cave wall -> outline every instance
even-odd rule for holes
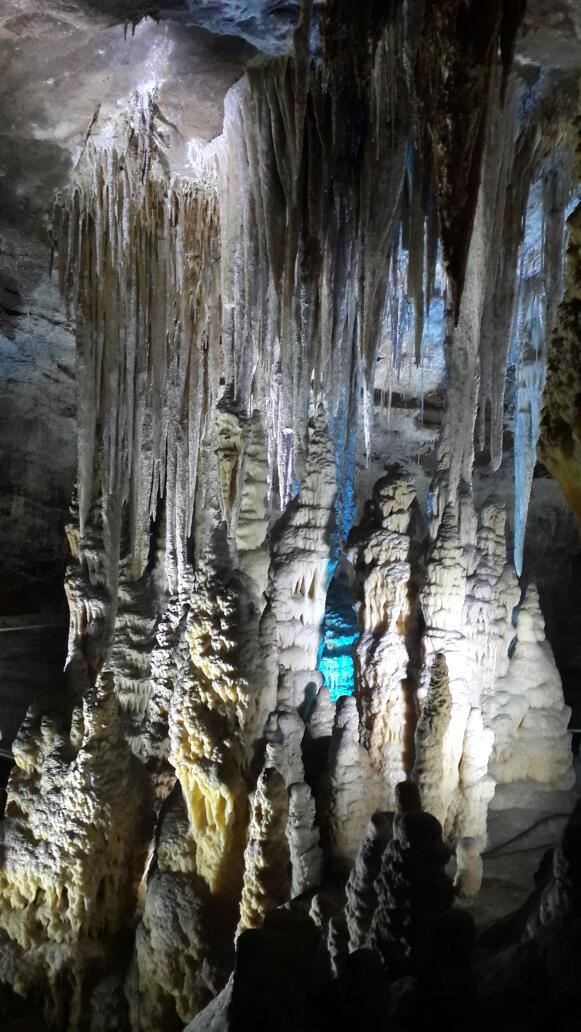
[[[523,23],[499,1],[472,18],[453,0],[436,9],[303,5],[291,47],[286,7],[273,36],[257,10],[239,33],[271,54],[257,61],[248,43],[211,36],[193,25],[198,19],[223,32],[233,11],[160,10],[161,22],[141,21],[139,6],[54,5],[46,34],[33,6],[1,22],[0,44],[15,46],[4,96],[16,98],[28,135],[10,153],[3,304],[2,387],[12,419],[3,429],[6,582],[3,604],[16,642],[2,652],[8,687],[2,729],[16,760],[8,781],[0,876],[0,979],[7,999],[41,1000],[50,1027],[98,1028],[115,1019],[135,1029],[177,1029],[237,987],[229,972],[273,908],[302,897],[326,942],[326,964],[339,976],[351,936],[388,960],[393,940],[408,960],[415,945],[397,928],[415,886],[394,890],[391,871],[425,841],[435,844],[428,865],[442,912],[449,907],[453,887],[437,872],[453,856],[456,893],[471,899],[485,880],[489,822],[550,815],[556,835],[573,803],[574,775],[564,691],[577,667],[576,531],[554,481],[535,465],[550,327],[560,319],[566,218],[574,193],[576,66],[569,50],[545,71],[531,62],[546,25],[541,5],[531,5]],[[352,928],[360,897],[333,906],[317,889],[345,883],[356,895],[376,834],[367,824],[376,811],[397,814],[362,933]],[[350,619],[327,606],[338,569]],[[351,663],[336,706],[329,673],[348,656]],[[70,618],[65,642],[59,591],[63,578]],[[25,78],[31,47],[38,48],[37,78]],[[44,628],[14,629],[37,610]],[[565,31],[557,17],[552,43]]]

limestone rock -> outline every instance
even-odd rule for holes
[[[574,783],[568,727],[570,711],[564,703],[560,676],[556,667],[551,647],[545,638],[544,623],[535,586],[529,585],[525,599],[518,612],[515,645],[506,676],[498,680],[491,703],[489,720],[495,736],[491,767],[494,777],[501,783],[530,779],[561,790],[570,788]]]
[[[393,817],[387,813],[377,812],[370,819],[367,830],[363,838],[346,885],[346,904],[345,911],[349,935],[349,951],[353,952],[367,945],[369,933],[378,898],[375,884],[380,872],[383,855],[392,835]]]
[[[409,658],[406,641],[414,615],[410,584],[410,526],[415,498],[414,485],[402,475],[394,479],[386,478],[374,486],[373,515],[369,515],[363,542],[359,545],[356,566],[361,583],[362,597],[361,619],[362,633],[357,649],[360,674],[361,740],[384,786],[382,799],[377,801],[384,807],[394,808],[394,787],[405,778],[409,764],[409,741],[413,710],[412,689],[408,681]]]
[[[182,787],[196,849],[196,870],[213,892],[236,893],[242,877],[242,858],[247,807],[247,792],[244,780],[245,757],[242,732],[250,701],[248,683],[241,674],[237,660],[237,597],[235,591],[225,587],[211,565],[201,571],[196,579],[186,634],[189,645],[191,668],[176,685],[172,701],[169,729],[171,746],[170,758]]]
[[[3,940],[0,977],[22,995],[39,991],[44,1000],[48,1019],[76,1028],[80,1020],[83,990],[89,967],[106,970],[106,941],[128,927],[136,904],[138,883],[142,875],[148,837],[149,799],[147,780],[123,737],[112,675],[104,672],[84,698],[82,714],[82,739],[74,746],[69,734],[46,716],[36,719],[32,713],[22,729],[15,750],[16,765],[8,789],[7,815],[1,827],[3,862],[0,871],[0,928]],[[72,994],[64,990],[67,980],[73,987]]]
[[[419,789],[422,803],[427,812],[431,813],[441,821],[445,819],[446,811],[441,799],[441,790],[444,774],[444,739],[451,721],[452,701],[450,692],[447,666],[445,656],[440,653],[435,655],[430,674],[430,684],[415,733],[415,763],[413,775]]]
[[[288,804],[286,786],[282,776],[275,768],[265,768],[261,774],[252,800],[248,839],[244,857],[244,878],[237,935],[249,928],[256,928],[261,925],[266,914],[287,899],[290,891],[288,876],[289,852],[287,840]]]
[[[385,850],[376,886],[378,902],[371,926],[371,944],[384,956],[388,969],[404,971],[409,962],[417,961],[435,919],[451,907],[453,900],[453,890],[451,881],[444,869],[451,853],[443,841],[441,827],[435,817],[424,812],[405,814],[395,825],[393,838]]]
[[[150,864],[142,889],[144,899],[141,919],[137,927],[133,957],[125,989],[129,1001],[132,1027],[148,1032],[164,1027],[174,1027],[189,1020],[225,986],[233,960],[233,939],[238,911],[234,902],[211,894],[206,883],[196,870],[196,845],[190,825],[186,804],[178,782],[162,808]]]

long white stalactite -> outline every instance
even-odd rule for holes
[[[89,939],[117,933],[129,910],[136,930],[128,969],[117,975],[133,1030],[147,1032],[186,1022],[227,984],[236,936],[261,926],[274,906],[316,893],[329,871],[341,876],[355,860],[346,900],[325,919],[332,969],[339,972],[350,947],[390,940],[396,857],[411,861],[415,841],[437,845],[436,884],[448,854],[440,830],[456,849],[458,889],[471,896],[480,888],[488,809],[496,785],[514,777],[565,791],[571,786],[566,709],[533,587],[518,611],[515,652],[512,617],[522,594],[507,549],[504,507],[493,498],[476,508],[472,488],[475,448],[488,449],[493,471],[502,463],[511,343],[519,342],[516,430],[518,446],[516,566],[520,574],[541,377],[542,347],[529,354],[535,306],[543,305],[542,332],[550,325],[558,302],[567,168],[552,178],[535,138],[521,128],[521,89],[496,66],[501,4],[477,75],[482,149],[460,140],[458,160],[480,172],[462,217],[464,239],[453,241],[446,120],[434,122],[433,153],[426,141],[431,102],[419,77],[435,57],[399,7],[365,43],[364,57],[341,51],[323,14],[321,52],[311,55],[304,23],[293,56],[253,65],[226,98],[223,134],[175,171],[169,157],[179,145],[153,94],[133,96],[116,124],[92,127],[75,170],[71,190],[54,207],[61,287],[76,328],[79,413],[77,497],[67,532],[72,553],[65,581],[71,616],[62,722],[31,709],[17,739],[2,841],[8,858],[0,872],[1,975],[20,993],[48,988],[48,1019],[81,1029]],[[428,504],[423,510],[410,471],[386,467],[363,514],[355,480],[373,458],[378,358],[383,358],[383,396],[394,395],[406,337],[418,365],[430,365],[428,319],[436,293],[445,317],[447,391]],[[339,557],[352,559],[359,626],[353,652],[354,694],[332,709],[318,664],[327,594]],[[531,245],[523,219],[543,174],[544,233]],[[385,866],[380,859],[390,831],[374,812],[399,810]],[[448,111],[442,59],[432,84]],[[97,977],[111,974],[104,945]],[[531,426],[522,426],[522,400],[529,402]],[[311,912],[325,909],[321,893]]]

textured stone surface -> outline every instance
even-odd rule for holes
[[[572,8],[532,2],[516,44],[517,74],[507,76],[522,5],[446,3],[354,6],[345,0],[329,0],[313,25],[302,21],[292,56],[256,62],[248,39],[270,54],[288,48],[298,4],[218,3],[36,3],[16,0],[0,17],[2,176],[0,389],[11,419],[2,423],[2,612],[27,626],[2,662],[13,727],[23,708],[19,686],[42,688],[15,737],[0,864],[0,1007],[14,1012],[14,993],[43,1004],[47,1022],[67,1030],[175,1032],[206,1006],[209,1026],[284,1029],[384,1021],[388,989],[365,995],[366,978],[381,982],[383,954],[391,980],[406,974],[392,1001],[396,1024],[457,994],[462,1021],[472,998],[472,920],[448,914],[454,895],[445,863],[455,853],[457,892],[471,898],[488,872],[501,878],[518,852],[502,834],[510,823],[534,850],[556,838],[573,779],[561,684],[533,588],[517,612],[524,526],[531,493],[531,527],[543,506],[534,471],[545,334],[557,307],[565,205],[571,188],[576,24]],[[334,658],[347,661],[344,679],[329,673],[326,627],[335,612],[333,591],[341,592],[352,623]],[[541,603],[578,545],[570,535],[546,549],[559,563],[538,560]],[[56,626],[65,555],[69,629],[65,671]],[[32,613],[51,612],[54,641],[29,647]],[[573,658],[575,616],[561,620],[557,602],[548,623]],[[524,554],[527,578],[543,540],[538,527]],[[365,829],[375,811],[395,810],[391,839],[384,821]],[[529,64],[546,40],[551,68]],[[52,281],[47,268],[51,236],[58,252]],[[340,684],[350,695],[333,708],[330,692]],[[562,882],[568,846],[555,856]],[[575,921],[569,905],[555,919]]]

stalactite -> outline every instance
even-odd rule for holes
[[[548,341],[554,325],[557,307],[562,291],[564,221],[569,175],[562,157],[551,167],[544,170],[541,178],[530,190],[520,275],[518,306],[516,314],[517,379],[514,430],[515,493],[515,566],[520,576],[522,569],[527,515],[536,460],[540,429],[542,396],[545,383]]]
[[[289,499],[292,481],[301,475],[305,456],[310,394],[325,399],[330,425],[339,427],[338,453],[346,449],[349,424],[337,419],[341,412],[351,412],[360,385],[369,392],[387,286],[387,259],[395,241],[399,223],[408,129],[405,113],[405,87],[395,58],[401,25],[396,17],[390,23],[373,51],[361,93],[361,114],[368,129],[355,144],[359,151],[356,170],[343,152],[332,147],[333,133],[359,132],[354,125],[347,129],[338,99],[317,62],[292,60],[250,70],[245,84],[227,99],[225,130],[228,148],[221,164],[222,230],[222,286],[226,380],[244,411],[249,412],[251,390],[258,399],[265,416],[270,468],[283,505]],[[382,216],[378,217],[376,198],[381,198]]]
[[[450,281],[454,322],[458,325],[473,233],[477,232],[477,206],[482,164],[490,115],[490,85],[493,80],[499,36],[503,42],[504,80],[508,74],[514,38],[524,9],[521,3],[511,23],[503,17],[503,0],[481,1],[468,8],[458,0],[447,0],[437,5],[427,5],[424,11],[422,32],[412,73],[417,92],[415,103],[419,111],[415,115],[420,124],[430,126],[431,158],[435,167],[444,258]]]
[[[65,582],[71,617],[62,722],[31,709],[15,743],[0,871],[0,978],[24,995],[45,991],[51,1023],[75,1029],[88,992],[98,1001],[108,993],[112,945],[134,925],[135,945],[124,988],[134,1030],[177,1028],[220,993],[212,1018],[244,1021],[257,998],[252,965],[290,929],[292,970],[303,976],[321,942],[301,910],[328,875],[348,877],[346,893],[314,894],[311,911],[327,942],[315,962],[341,979],[351,951],[371,942],[397,973],[412,971],[437,919],[453,902],[443,833],[456,849],[458,891],[471,896],[480,886],[488,807],[495,784],[515,775],[564,789],[572,782],[562,693],[533,589],[520,611],[514,655],[508,662],[517,579],[506,559],[504,510],[492,500],[476,511],[471,490],[478,405],[480,446],[496,471],[501,464],[511,343],[517,350],[515,563],[520,572],[544,373],[544,339],[557,308],[568,173],[524,116],[523,90],[508,76],[525,2],[442,0],[441,4],[330,1],[313,25],[305,2],[292,56],[252,64],[225,100],[224,133],[207,147],[191,143],[186,174],[175,177],[170,159],[174,131],[151,93],[136,95],[113,125],[92,124],[67,194],[54,207],[61,290],[75,320],[79,398],[78,505],[67,530],[72,555]],[[366,463],[373,472],[387,451],[373,435],[377,389],[393,445],[392,407],[400,392],[409,403],[414,363],[424,419],[423,376],[446,307],[446,402],[430,495],[431,539],[421,519],[412,475],[392,467],[376,485],[365,516],[352,535]],[[543,451],[578,503],[575,375],[555,352],[575,357],[578,324],[579,210],[571,217],[567,292],[551,347]],[[356,563],[357,607],[348,590],[333,615],[329,587],[347,554]],[[351,661],[346,682],[329,677],[328,658]],[[357,689],[333,709],[324,681],[333,691]],[[534,216],[543,206],[543,224],[534,241]],[[123,998],[119,970],[111,996]]]
[[[516,104],[507,102],[502,110],[491,110],[489,129],[484,139],[482,165],[472,230],[468,242],[462,300],[454,319],[451,310],[447,311],[446,347],[448,385],[443,424],[438,445],[437,469],[433,485],[433,528],[435,532],[447,503],[454,503],[461,485],[471,483],[474,458],[474,440],[479,388],[481,345],[489,346],[489,338],[481,335],[482,320],[486,313],[486,301],[493,286],[497,263],[496,236],[502,229],[507,194],[514,158]],[[498,75],[494,75],[491,87],[491,96],[496,97]],[[497,361],[484,354],[485,368]],[[506,339],[499,343],[499,350],[506,354]]]
[[[128,506],[130,550],[135,577],[143,573],[149,549],[149,528],[160,496],[166,496],[168,572],[174,589],[186,563],[185,546],[191,530],[198,449],[205,406],[216,392],[219,304],[216,261],[219,251],[217,199],[209,167],[201,167],[198,180],[169,182],[162,121],[154,97],[137,95],[113,135],[89,136],[76,169],[70,201],[57,204],[55,234],[59,244],[61,285],[74,310],[79,384],[79,509],[81,548],[95,491],[95,460],[99,459],[99,487],[103,497],[103,522],[110,540],[107,557],[110,588],[115,591],[121,532],[121,505]]]
[[[505,424],[505,396],[508,365],[515,323],[515,308],[522,255],[523,230],[530,182],[533,171],[537,140],[535,132],[528,128],[516,140],[505,194],[497,208],[497,223],[493,231],[501,240],[501,245],[493,250],[487,294],[482,320],[480,345],[479,426],[479,447],[483,451],[488,439],[491,469],[498,469],[502,461]],[[515,107],[520,100],[517,89],[512,87],[506,102],[511,107],[509,112],[516,130]],[[488,435],[486,424],[488,414],[489,420]]]

